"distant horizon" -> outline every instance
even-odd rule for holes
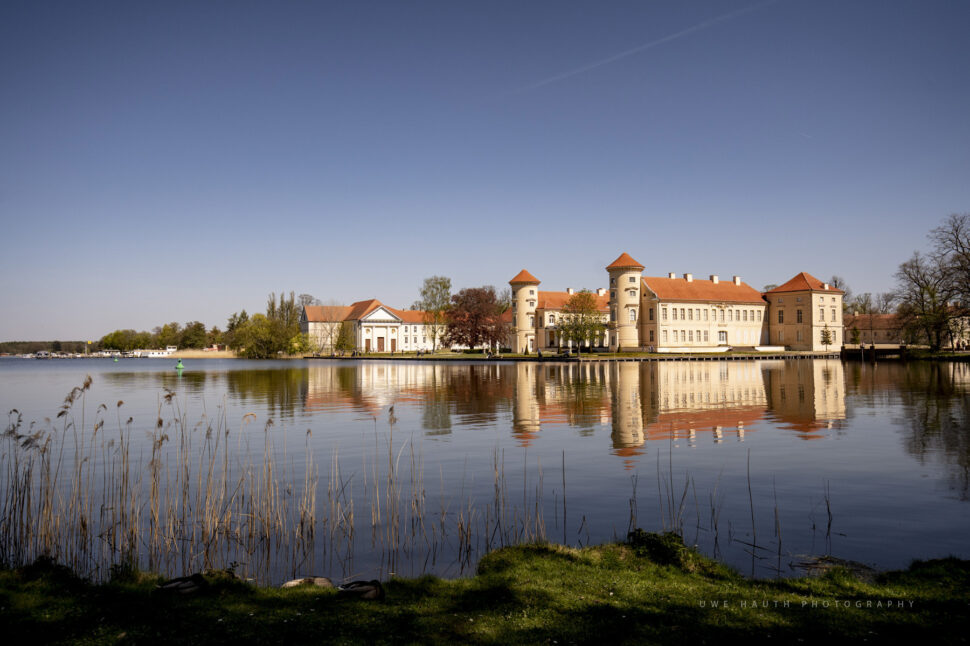
[[[374,297],[393,307],[409,308],[426,276],[450,276],[453,290],[490,284],[501,290],[524,267],[554,290],[603,287],[606,264],[625,251],[646,265],[646,275],[738,276],[757,289],[805,271],[824,281],[839,274],[855,293],[889,291],[898,265],[928,247],[927,233],[951,214],[970,211],[970,87],[964,76],[970,60],[965,44],[970,4],[939,1],[699,0],[645,4],[640,2],[464,5],[229,3],[209,3],[6,3],[0,6],[0,78],[7,98],[0,106],[0,210],[5,253],[0,254],[0,339],[95,340],[116,329],[146,330],[174,321],[223,328],[232,312],[263,312],[268,294],[293,291],[343,303]]]

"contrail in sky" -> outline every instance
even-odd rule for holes
[[[685,36],[705,29],[717,24],[756,10],[775,3],[779,0],[767,0],[767,1],[748,6],[708,20],[653,41],[638,46],[609,57],[545,79],[523,89],[523,91],[536,89],[620,60],[654,47],[667,43]]]

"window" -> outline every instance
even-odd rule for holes
[[[779,310],[778,313],[778,323],[780,324],[784,323],[784,310]]]
[[[799,328],[799,330],[796,330],[796,342],[801,342],[802,340],[802,332]]]
[[[694,338],[693,330],[689,330],[688,333],[688,341],[693,344]]]
[[[725,312],[722,308],[722,310],[720,310],[720,321],[723,322],[725,321]]]
[[[685,310],[684,308],[680,308],[680,312],[681,320],[686,320],[685,315]]]
[[[615,322],[616,320],[616,314],[615,310],[611,310],[610,313],[610,320],[611,322]]]
[[[779,330],[777,336],[778,342],[783,342],[784,340],[784,334],[783,330]]]
[[[535,294],[535,290],[534,289],[530,289],[529,291],[529,295],[532,296],[536,295]]]
[[[709,342],[709,333],[706,329],[703,333],[703,339],[705,343]]]
[[[796,297],[795,300],[796,303],[800,303],[802,301],[801,297]]]
[[[661,335],[663,343],[667,343],[668,341],[668,331],[664,328]]]
[[[803,313],[801,309],[797,309],[796,312],[796,323],[802,323],[803,321]]]
[[[831,314],[830,318],[831,322],[835,322],[837,320],[836,316],[836,308],[832,307],[834,308],[831,308]]]
[[[636,290],[632,289],[630,290],[628,290],[628,296],[634,298],[638,295],[637,294]]]
[[[629,280],[629,283],[635,283],[636,281],[636,280],[635,276],[630,276],[628,280]]]
[[[777,300],[777,304],[783,304],[783,298],[779,297]]]
[[[632,322],[631,323],[636,321],[636,310],[631,308],[629,311],[629,322]]]
[[[727,318],[728,322],[732,322],[733,318],[733,312],[732,310],[728,310],[727,314]]]
[[[668,318],[668,311],[666,307],[662,308],[661,313],[662,320],[666,321]]]
[[[534,327],[535,323],[535,317],[530,315],[529,318],[529,327]]]
[[[707,321],[708,319],[708,311],[706,308],[703,312],[704,321]]]
[[[824,323],[825,319],[824,312],[824,308],[820,307],[819,310],[819,321]]]
[[[674,320],[678,320],[678,312],[677,308],[672,308],[672,319]]]
[[[759,322],[762,321],[762,312],[763,311],[759,310],[757,312],[757,319]]]
[[[616,296],[616,294],[615,290],[611,290],[610,296],[611,300],[615,300]]]
[[[688,309],[687,312],[688,317],[687,315],[688,320],[693,320],[693,309]]]
[[[649,315],[649,320],[652,321],[654,320],[654,311],[652,307],[648,309]]]
[[[528,306],[531,307],[535,307],[535,303],[537,303],[533,300],[529,300],[528,302]]]
[[[614,287],[616,283],[615,278],[611,278],[610,282],[611,288],[613,285]]]
[[[748,312],[747,310],[743,310],[743,320],[746,321],[748,320]]]
[[[654,332],[655,331],[651,330],[649,332],[649,341],[652,342],[654,341]]]

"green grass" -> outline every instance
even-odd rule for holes
[[[210,588],[195,595],[178,598],[153,593],[157,578],[127,571],[104,585],[89,585],[63,568],[47,563],[0,572],[0,622],[6,643],[144,644],[223,643],[229,644],[302,643],[648,644],[655,643],[688,644],[742,642],[798,643],[839,642],[910,642],[932,638],[935,643],[959,643],[966,639],[970,613],[970,562],[953,559],[914,563],[907,571],[884,573],[868,583],[838,567],[817,578],[750,580],[682,545],[675,536],[637,534],[633,543],[574,549],[550,545],[532,545],[501,549],[484,557],[474,578],[451,580],[428,577],[387,582],[385,602],[348,600],[318,588],[284,590],[254,587],[222,574],[209,574]],[[903,608],[878,607],[888,600],[905,603]]]

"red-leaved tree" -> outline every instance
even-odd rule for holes
[[[470,347],[494,345],[499,347],[504,339],[506,332],[503,327],[501,316],[503,308],[492,285],[483,287],[462,289],[452,297],[452,306],[447,312],[447,325],[445,340],[448,345],[462,345]]]

